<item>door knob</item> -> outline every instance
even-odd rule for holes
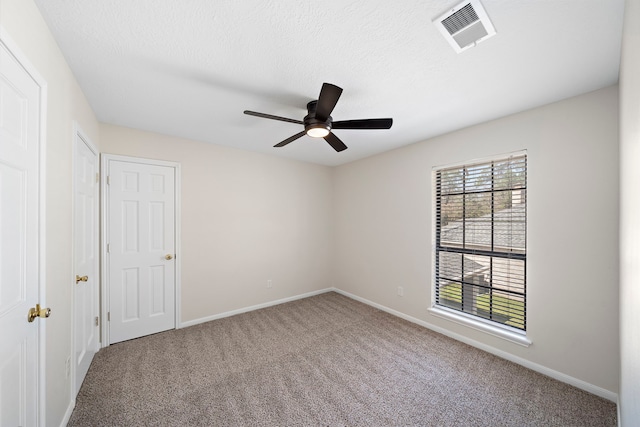
[[[165,257],[166,260],[170,260],[173,259],[173,255],[169,254],[168,253]]]
[[[45,318],[46,318],[50,317],[51,313],[51,309],[49,308],[41,308],[39,304],[36,304],[35,308],[30,308],[28,314],[28,322],[31,322],[30,323],[34,321],[36,317]]]
[[[76,275],[76,283],[83,282],[87,282],[88,280],[88,276],[82,276]]]

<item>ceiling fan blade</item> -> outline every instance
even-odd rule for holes
[[[329,133],[328,135],[323,138],[338,152],[340,152],[348,148],[339,138],[332,133]]]
[[[254,116],[264,118],[276,120],[288,122],[298,124],[304,124],[303,122],[299,120],[282,117],[268,114],[245,110],[244,113],[245,114]]]
[[[391,118],[379,118],[375,119],[371,119],[349,120],[333,122],[331,127],[334,129],[387,129],[391,128],[393,121]]]
[[[273,146],[276,147],[282,147],[292,142],[305,135],[307,133],[304,131],[302,131],[297,134],[290,137],[279,143]]]
[[[323,84],[317,103],[315,118],[321,121],[326,121],[335,107],[342,92],[342,88],[329,83],[323,83]]]

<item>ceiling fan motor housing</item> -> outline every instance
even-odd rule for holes
[[[314,136],[314,130],[317,129],[321,133],[317,136],[323,136],[332,130],[331,129],[332,117],[330,116],[324,121],[320,120],[315,117],[317,104],[317,100],[313,100],[315,101],[310,101],[307,105],[308,115],[304,117],[303,123],[304,123],[305,130],[309,136]],[[320,131],[324,129],[324,132]]]

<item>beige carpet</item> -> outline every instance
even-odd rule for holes
[[[171,331],[110,346],[97,354],[78,396],[69,426],[461,426],[616,426],[616,408],[613,403],[337,294],[329,293],[183,329]]]

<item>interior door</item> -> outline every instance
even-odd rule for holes
[[[40,325],[42,320],[27,321],[27,312],[40,301],[39,220],[39,202],[40,108],[41,96],[40,87],[7,48],[3,40],[0,41],[0,282],[0,426],[34,426],[38,424],[39,410],[38,388],[39,372],[39,337],[43,332]]]
[[[98,200],[98,154],[84,135],[77,129],[74,145],[74,269],[76,276],[74,287],[74,352],[75,374],[75,395],[79,391],[94,356],[98,350],[99,338],[98,313],[99,309],[98,298]]]
[[[107,164],[108,174],[108,231],[107,244],[109,295],[109,343],[114,343],[175,328],[175,287],[176,281],[175,270],[175,168],[142,160],[109,160]]]

